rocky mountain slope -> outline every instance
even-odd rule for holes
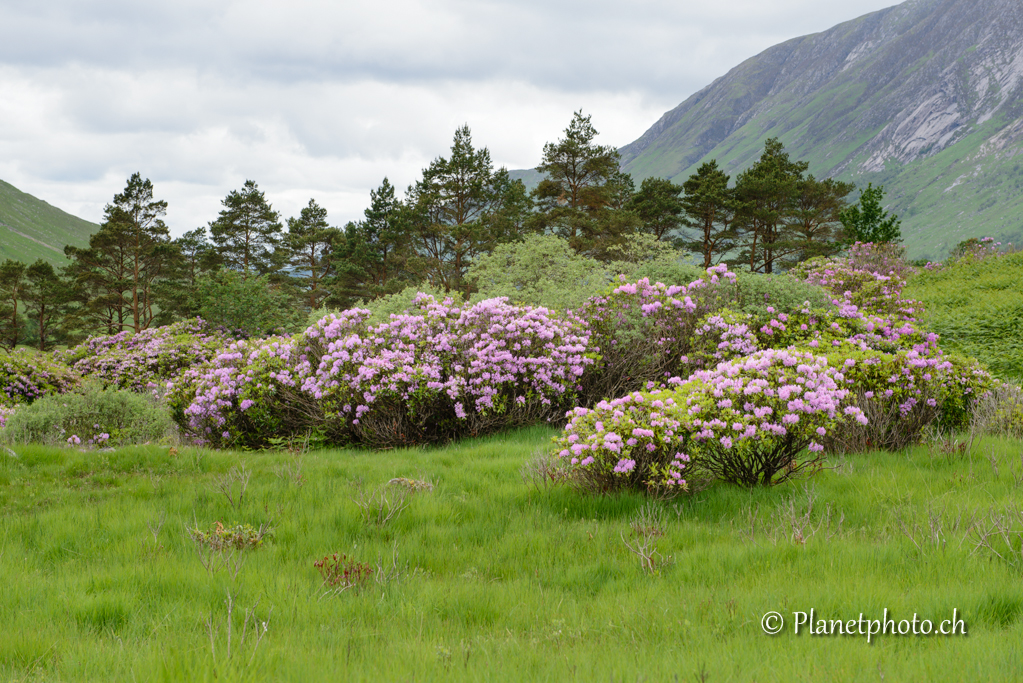
[[[99,226],[66,213],[47,203],[23,192],[0,180],[0,262],[6,259],[14,259],[29,264],[40,258],[57,265],[64,265],[68,262],[63,253],[64,245],[86,246],[90,235],[98,230]]]
[[[655,175],[684,181],[702,161],[715,158],[733,175],[751,164],[760,155],[764,138],[779,136],[794,157],[808,161],[813,174],[851,180],[863,187],[869,182],[886,186],[888,208],[903,217],[903,234],[911,256],[938,258],[967,236],[995,235],[1023,246],[1023,123],[1023,3],[1018,0],[913,0],[844,23],[824,32],[786,41],[744,62],[667,113],[639,139],[621,149],[625,168],[638,180]]]

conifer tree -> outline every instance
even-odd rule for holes
[[[222,201],[223,208],[216,219],[209,224],[210,234],[225,267],[241,272],[245,278],[250,274],[267,274],[276,272],[284,265],[279,253],[274,257],[282,242],[283,229],[278,212],[274,211],[254,181],[246,180],[241,190],[232,190]]]

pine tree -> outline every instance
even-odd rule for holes
[[[574,114],[562,140],[544,145],[542,163],[535,169],[546,176],[532,192],[539,211],[532,223],[533,230],[551,233],[567,239],[577,252],[599,258],[606,255],[609,247],[622,244],[640,225],[639,217],[625,208],[634,188],[631,179],[620,171],[621,157],[613,147],[597,145],[594,140],[598,134],[591,122],[591,117],[579,111]]]
[[[25,334],[23,318],[26,282],[25,275],[26,266],[23,262],[7,259],[0,266],[0,347],[12,349],[21,342]]]
[[[737,202],[736,227],[744,233],[743,254],[753,272],[773,273],[776,262],[798,251],[800,247],[790,232],[788,218],[792,215],[798,192],[798,185],[808,167],[806,162],[791,160],[780,141],[776,138],[765,140],[765,149],[759,160],[751,167],[738,176],[734,192]]]
[[[693,238],[684,242],[685,246],[702,257],[703,267],[708,268],[721,259],[736,246],[737,236],[734,226],[735,203],[733,192],[728,186],[729,176],[719,169],[715,159],[701,165],[698,170],[683,183],[685,195],[681,202],[684,214],[684,224],[696,234]]]
[[[278,212],[274,211],[254,181],[246,180],[241,190],[233,190],[222,201],[223,208],[216,219],[209,224],[210,234],[224,265],[228,268],[239,271],[246,277],[250,274],[267,274],[277,272],[284,264],[278,253],[275,258],[275,253],[280,248],[283,236],[283,229]]]
[[[51,350],[55,345],[63,341],[65,336],[62,324],[67,313],[72,294],[70,284],[60,277],[49,262],[39,259],[26,269],[27,286],[25,297],[27,317],[32,328],[36,346],[41,351]]]
[[[286,242],[292,256],[290,262],[293,272],[292,276],[299,284],[302,291],[302,298],[310,310],[315,310],[329,293],[324,284],[331,275],[332,251],[341,236],[341,231],[336,228],[330,227],[327,221],[327,211],[310,198],[308,205],[302,209],[299,216],[287,219],[288,229]]]
[[[88,248],[65,247],[65,254],[73,260],[73,270],[79,290],[78,296],[86,317],[105,325],[108,333],[115,333],[128,326],[137,332],[152,326],[155,316],[156,290],[159,280],[169,275],[179,254],[171,242],[168,228],[160,217],[166,214],[167,202],[153,199],[153,184],[136,172],[128,180],[124,191],[114,196],[113,202],[105,207],[104,220],[98,232],[91,236]]]
[[[332,293],[329,301],[335,305],[348,306],[358,299],[370,300],[382,295],[396,292],[417,278],[409,271],[409,259],[412,252],[413,226],[411,211],[395,194],[395,189],[385,176],[379,188],[370,192],[370,205],[364,212],[363,221],[348,223],[333,252],[332,265],[334,275],[331,285]]]
[[[409,191],[408,199],[414,224],[415,248],[421,273],[431,284],[446,291],[469,291],[464,275],[475,257],[488,252],[497,244],[517,237],[505,230],[516,221],[496,221],[495,217],[506,213],[512,182],[504,169],[494,172],[489,150],[485,147],[474,149],[468,125],[456,130],[449,158],[437,157],[423,173],[423,177]]]
[[[868,187],[862,190],[858,204],[848,207],[840,212],[839,219],[844,227],[844,243],[849,244],[856,242],[893,243],[901,241],[900,219],[884,210],[881,204],[884,195],[883,187],[874,188],[868,182]]]

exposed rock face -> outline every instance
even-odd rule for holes
[[[912,0],[850,21],[824,32],[787,41],[749,59],[666,114],[640,138],[622,149],[624,168],[638,179],[655,175],[682,180],[704,159],[716,158],[734,173],[758,158],[764,138],[778,135],[794,155],[810,161],[812,172],[862,181],[883,179],[897,208],[936,216],[924,190],[935,182],[948,191],[995,170],[989,161],[1004,160],[1023,151],[1023,4],[1020,0]],[[922,164],[922,169],[908,186],[898,176]],[[938,157],[969,139],[955,159]],[[1004,225],[1008,229],[1023,228],[1023,213],[1016,225]]]
[[[789,40],[749,59],[666,114],[638,140],[622,149],[627,171],[646,151],[670,144],[676,151],[673,168],[657,169],[666,175],[680,174],[753,121],[779,135],[802,127],[799,146],[829,144],[836,147],[867,136],[832,167],[839,173],[852,158],[866,156],[859,164],[866,171],[881,171],[886,161],[908,162],[937,152],[961,138],[969,124],[984,124],[1000,111],[1019,104],[1023,77],[1023,4],[1017,0],[913,0],[848,22],[822,33]]]

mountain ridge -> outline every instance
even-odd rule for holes
[[[669,111],[635,141],[621,148],[624,169],[638,181],[655,175],[681,182],[711,157],[733,175],[754,163],[768,137],[779,137],[793,157],[810,162],[810,173],[852,181],[862,188],[869,182],[886,185],[888,208],[903,217],[903,232],[910,256],[939,258],[960,240],[986,234],[1023,240],[1023,205],[1019,164],[1012,158],[1023,152],[1023,5],[1013,0],[913,0],[839,24],[823,32],[790,39],[746,60]]]

